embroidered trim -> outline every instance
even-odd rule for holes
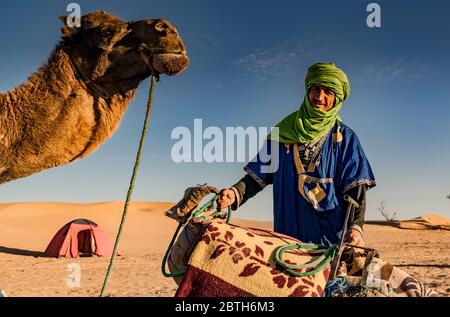
[[[234,187],[234,186],[230,188],[234,191],[236,199],[236,209],[233,210],[237,210],[240,206],[241,198],[238,190]]]
[[[363,179],[359,179],[361,180],[356,180],[349,184],[350,185],[345,186],[342,192],[342,194],[344,194],[349,190],[357,186],[364,184],[368,185],[368,189],[372,188],[372,187],[376,186],[376,182],[375,180]]]
[[[298,144],[294,144],[293,152],[294,162],[297,172],[297,174],[301,174],[305,173],[305,170],[300,157],[298,146]]]
[[[318,178],[307,175],[305,175],[305,182],[308,183],[333,183],[333,179],[331,178]]]
[[[311,163],[313,163],[315,168],[315,166],[319,166],[320,162],[320,157],[317,161],[316,159],[318,155],[322,153],[322,148],[326,140],[327,136],[325,135],[319,142],[315,151],[314,151],[310,161],[310,165],[308,171],[309,172],[313,172],[314,170],[315,169],[310,170],[312,168]]]
[[[264,188],[267,184],[257,175],[251,169],[246,166],[244,167],[244,171],[248,173],[260,186]]]
[[[299,153],[297,144],[294,144],[294,162],[297,172],[297,174],[304,174],[304,176],[305,182],[310,183],[333,183],[333,179],[331,178],[318,178],[310,176],[305,174],[306,173],[303,166]],[[311,171],[307,170],[309,171],[307,172],[313,172]]]
[[[327,195],[325,191],[321,187],[319,183],[316,183],[316,187],[308,191],[308,196],[313,203],[314,208],[317,209],[318,207],[318,203],[324,199]]]
[[[333,183],[333,178],[318,178],[310,176],[306,174],[301,160],[298,148],[298,144],[294,144],[294,165],[295,165],[298,177],[298,190],[301,195],[307,202],[311,203],[314,209],[318,210],[318,203],[323,200],[326,196],[326,194],[322,188],[320,187],[320,183]],[[315,183],[316,187],[308,191],[307,195],[303,187],[304,183]]]
[[[314,172],[316,166],[319,162],[316,161],[317,156],[320,154],[324,144],[328,136],[326,135],[314,141],[303,144],[301,143],[297,144],[298,151],[298,155],[303,165],[304,169],[307,169],[308,172]],[[300,155],[300,152],[303,152],[303,155]],[[304,162],[306,164],[303,164],[303,159],[305,159]],[[311,152],[310,154],[306,154],[307,152]]]

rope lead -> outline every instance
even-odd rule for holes
[[[110,274],[112,270],[115,258],[118,248],[122,231],[125,221],[128,210],[128,206],[131,199],[132,194],[135,180],[139,166],[142,151],[145,140],[149,120],[152,107],[153,99],[153,93],[155,82],[157,81],[157,77],[154,75],[152,75],[149,93],[149,97],[147,105],[147,109],[145,117],[143,129],[141,135],[139,146],[130,182],[124,207],[121,221],[118,232],[116,238],[114,248],[103,284],[100,295],[100,297],[103,297],[106,289]]]

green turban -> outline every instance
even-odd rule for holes
[[[299,143],[305,143],[321,137],[328,133],[337,120],[342,121],[338,114],[338,112],[350,93],[350,86],[346,74],[333,63],[318,63],[309,67],[305,80],[305,84],[306,92],[304,100],[299,109],[282,120],[282,121],[275,126],[279,128],[279,137],[270,135],[269,138],[286,144]],[[333,107],[328,111],[324,111],[313,107],[309,102],[308,96],[309,88],[314,84],[319,84],[332,90],[335,94],[335,102]]]
[[[329,88],[334,92],[336,97],[341,103],[345,101],[350,93],[350,88],[348,79],[346,75],[342,70],[338,68],[332,63],[318,63],[311,66],[308,70],[305,80],[305,86],[308,93],[310,87],[314,84],[319,84]]]

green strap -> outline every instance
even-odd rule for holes
[[[192,218],[200,218],[205,219],[205,217],[203,214],[201,217],[201,214],[205,213],[221,195],[217,194],[216,195],[201,207],[201,208],[194,212]]]
[[[180,230],[185,224],[184,222],[180,222],[175,232],[163,258],[161,270],[164,277],[177,277],[181,276],[185,274],[185,270],[181,270],[177,271],[171,273],[166,271],[166,266],[169,255],[172,248],[175,242],[176,237],[177,237]],[[209,209],[220,196],[221,195],[217,194],[212,198],[200,208],[194,212],[192,218],[197,218],[206,219],[205,215],[201,215]],[[231,210],[228,206],[227,213],[227,223],[230,223],[231,217]],[[222,213],[217,209],[210,217],[215,218]]]
[[[206,212],[213,205],[215,201],[219,199],[220,195],[221,194],[217,194],[209,200],[206,204],[204,204],[201,208],[194,212],[193,217],[193,218],[197,218],[206,219],[206,215],[201,215]],[[227,218],[226,223],[230,223],[231,218],[231,214],[230,205],[227,210]],[[214,214],[211,215],[211,218],[215,218],[222,214],[220,210],[216,210]]]
[[[162,265],[161,270],[162,268],[162,273],[164,277],[176,277],[181,276],[185,274],[185,270],[181,270],[177,271],[171,273],[166,271],[166,265],[169,254],[172,248],[176,238],[181,228],[183,227],[184,223],[180,222],[174,234],[166,252],[163,258]]]
[[[118,247],[120,240],[126,217],[128,210],[129,201],[131,200],[132,193],[134,188],[134,184],[140,162],[140,158],[142,153],[146,135],[149,120],[153,101],[153,93],[154,85],[157,79],[153,74],[151,80],[149,95],[149,99],[147,105],[147,109],[145,117],[143,129],[141,135],[138,151],[136,157],[135,164],[133,170],[125,203],[121,221],[118,232],[117,234],[113,251],[108,268],[101,291],[100,297],[103,297],[106,290],[107,285],[113,266]]]
[[[275,258],[276,263],[289,273],[294,276],[302,277],[316,274],[318,272],[323,270],[331,261],[335,253],[337,248],[337,243],[328,248],[326,246],[318,244],[305,244],[297,243],[295,244],[291,244],[280,246],[276,249]],[[282,259],[284,253],[289,250],[293,250],[294,249],[321,250],[326,250],[321,256],[307,263],[300,265],[292,265],[285,262]],[[308,269],[309,267],[314,269],[304,272],[297,272],[296,270],[304,269]]]

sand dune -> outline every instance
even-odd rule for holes
[[[99,257],[87,257],[75,259],[55,258],[47,258],[40,256],[56,232],[69,221],[80,218],[86,218],[96,222],[114,241],[121,218],[123,202],[104,202],[88,204],[35,202],[0,204],[0,288],[5,290],[9,296],[98,296],[110,259]],[[163,216],[163,212],[174,204],[167,202],[131,202],[119,249],[123,255],[117,259],[108,287],[107,294],[111,296],[173,296],[177,286],[172,279],[163,277],[161,273],[161,260],[178,223]],[[450,231],[442,230],[408,230],[387,226],[368,224],[366,228],[366,241],[369,246],[378,249],[383,259],[401,267],[427,284],[436,288],[441,295],[448,296],[450,292],[450,252],[448,248],[450,241]],[[67,282],[70,277],[70,264],[78,264],[81,270],[81,287],[71,287]],[[236,219],[232,221],[241,225],[271,229],[272,223]],[[435,221],[441,221],[439,214],[424,219]]]
[[[395,221],[391,224],[400,228],[411,229],[416,229],[420,230],[427,229],[435,229],[450,230],[450,219],[447,218],[440,215],[432,214],[427,214],[413,219],[400,221]]]

